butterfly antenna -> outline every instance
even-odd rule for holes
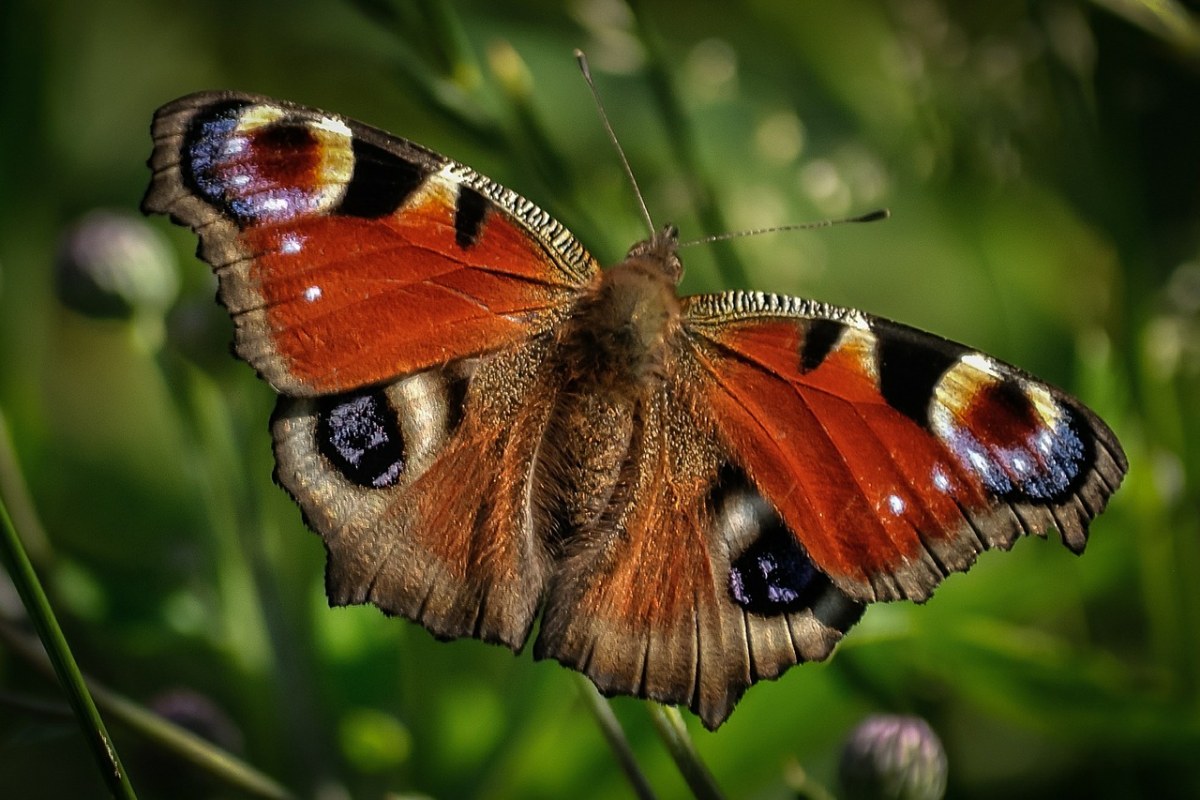
[[[574,53],[585,81],[592,95],[603,126],[609,138],[619,157],[627,177],[632,187],[648,230],[653,237],[655,228],[643,196],[627,158],[611,125],[596,87],[591,76],[590,69],[586,56],[582,50],[576,49]]]
[[[886,219],[891,215],[888,209],[878,209],[861,215],[843,218],[821,220],[810,222],[754,229],[708,236],[701,238],[679,243],[680,248],[771,233],[822,228],[845,224],[873,222]]]

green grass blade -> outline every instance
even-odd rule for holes
[[[171,752],[201,769],[213,777],[252,796],[276,800],[290,800],[296,796],[275,780],[241,760],[204,739],[148,710],[135,702],[92,681],[85,679],[95,701],[109,716],[157,745],[165,752]],[[22,634],[11,624],[0,620],[0,639],[18,655],[46,674],[50,673],[51,666],[46,656],[29,637]],[[55,709],[24,702],[25,706],[38,713],[53,713]]]
[[[70,649],[11,519],[5,501],[0,497],[0,548],[9,571],[78,722],[110,794],[116,798],[137,798],[135,793]]]

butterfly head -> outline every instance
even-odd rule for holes
[[[658,271],[670,281],[672,285],[678,285],[683,273],[683,267],[678,255],[678,228],[672,224],[667,224],[648,239],[640,241],[631,247],[624,262],[642,262],[646,264],[646,268]]]

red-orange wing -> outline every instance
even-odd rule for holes
[[[948,573],[968,569],[981,549],[1010,547],[1017,535],[1057,529],[1071,550],[1083,550],[1089,521],[1101,512],[1128,467],[1124,454],[1112,431],[1078,400],[988,356],[932,335],[856,311],[793,298],[755,293],[731,293],[686,299],[684,348],[694,364],[701,409],[734,461],[777,512],[812,562],[849,596],[859,600],[925,599]],[[739,576],[731,576],[736,595]]]
[[[595,262],[570,233],[533,204],[462,165],[412,143],[339,116],[271,99],[236,93],[200,93],[172,102],[159,110],[154,121],[153,181],[142,204],[144,211],[167,214],[200,234],[200,255],[213,266],[220,280],[219,297],[236,321],[236,351],[282,394],[308,396],[351,390],[463,358],[512,346],[549,327],[599,272]]]

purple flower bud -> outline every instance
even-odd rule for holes
[[[243,735],[227,714],[206,696],[190,689],[175,689],[158,694],[150,701],[150,708],[161,716],[230,752],[239,753],[243,750]]]
[[[174,255],[160,233],[139,217],[114,211],[96,210],[87,214],[65,232],[60,242],[56,268],[58,295],[65,305],[86,315],[103,318],[128,318],[137,313],[162,314],[174,301],[179,289],[179,278]]]
[[[845,800],[887,799],[902,800],[940,800],[946,792],[948,766],[946,756],[938,737],[925,721],[917,717],[878,715],[866,718],[851,732],[843,748],[839,772]]]

